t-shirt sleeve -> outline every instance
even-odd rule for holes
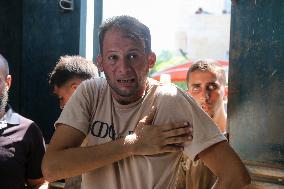
[[[166,95],[164,94],[157,106],[159,110],[156,117],[157,124],[171,123],[185,121],[189,122],[193,127],[193,138],[192,142],[185,146],[184,153],[194,160],[199,153],[212,145],[217,143],[226,139],[220,131],[213,121],[199,106],[195,100],[184,92],[179,89],[172,87]]]
[[[193,160],[194,160],[199,153],[211,146],[219,142],[226,140],[225,136],[224,136],[214,122],[195,102],[191,102],[191,118],[192,122],[191,123],[193,127],[193,139],[190,145],[185,146],[184,152]]]
[[[27,161],[26,166],[26,179],[38,179],[43,177],[41,169],[41,164],[45,151],[45,144],[44,139],[42,135],[42,133],[39,127],[38,127],[33,121],[27,130],[26,133],[24,137],[24,140],[28,140],[29,148]]]
[[[89,125],[91,113],[91,108],[94,108],[92,104],[94,96],[93,93],[92,88],[96,88],[95,83],[91,83],[89,82],[90,80],[81,83],[76,90],[72,95],[66,104],[58,119],[55,123],[55,128],[60,123],[70,126],[80,131],[86,135],[87,135],[89,129]]]

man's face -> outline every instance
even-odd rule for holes
[[[191,73],[190,74],[190,79],[188,85],[189,88],[188,93],[191,94],[194,99],[199,103],[203,110],[209,114],[209,116],[213,118],[214,116],[223,105],[224,107],[225,90],[225,86],[221,85],[220,81],[217,78],[216,74],[209,71],[205,71],[197,70]]]
[[[67,82],[67,83],[60,87],[56,86],[54,86],[54,90],[53,93],[57,96],[59,100],[60,108],[63,109],[65,105],[75,90],[76,88],[73,87],[71,83]]]
[[[118,30],[110,30],[106,32],[105,37],[103,41],[103,50],[102,55],[98,59],[100,71],[104,71],[107,80],[112,90],[112,94],[116,100],[123,104],[131,103],[139,99],[143,94],[146,88],[146,80],[149,69],[154,65],[156,58],[155,53],[146,53],[145,51],[144,44],[140,41],[136,41],[128,37],[122,32]]]

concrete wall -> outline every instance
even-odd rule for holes
[[[222,60],[228,60],[229,45],[230,33],[230,15],[228,14],[220,15],[200,14],[188,16],[186,20],[183,21],[183,27],[180,27],[176,34],[176,48],[178,49],[180,48],[187,52],[189,59],[210,58]]]

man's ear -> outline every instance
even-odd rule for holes
[[[96,58],[97,67],[100,72],[103,72],[102,61],[102,56],[100,55],[99,54]]]
[[[72,90],[74,90],[75,91],[79,85],[78,83],[73,83],[71,86]]]
[[[152,53],[149,53],[148,58],[148,62],[149,68],[153,68],[156,62],[156,54],[154,52],[150,52]]]
[[[228,99],[228,86],[225,86],[224,89],[224,94],[223,99],[226,103]]]
[[[71,88],[74,92],[83,80],[78,78],[79,79],[74,79],[71,84]]]
[[[6,80],[6,84],[7,90],[9,90],[11,86],[12,80],[12,79],[11,75],[7,75]]]

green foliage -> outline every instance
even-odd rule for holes
[[[187,90],[187,86],[185,81],[183,82],[175,82],[173,83],[184,90]]]
[[[163,62],[170,60],[174,55],[172,54],[174,53],[168,50],[164,50],[158,55],[157,60],[157,64],[161,63],[162,62]]]
[[[151,75],[156,72],[158,72],[165,69],[178,65],[188,62],[186,61],[189,61],[182,56],[175,56],[173,52],[166,50],[165,50],[161,52],[157,58],[156,64],[155,65],[151,70],[149,74],[150,75]]]

